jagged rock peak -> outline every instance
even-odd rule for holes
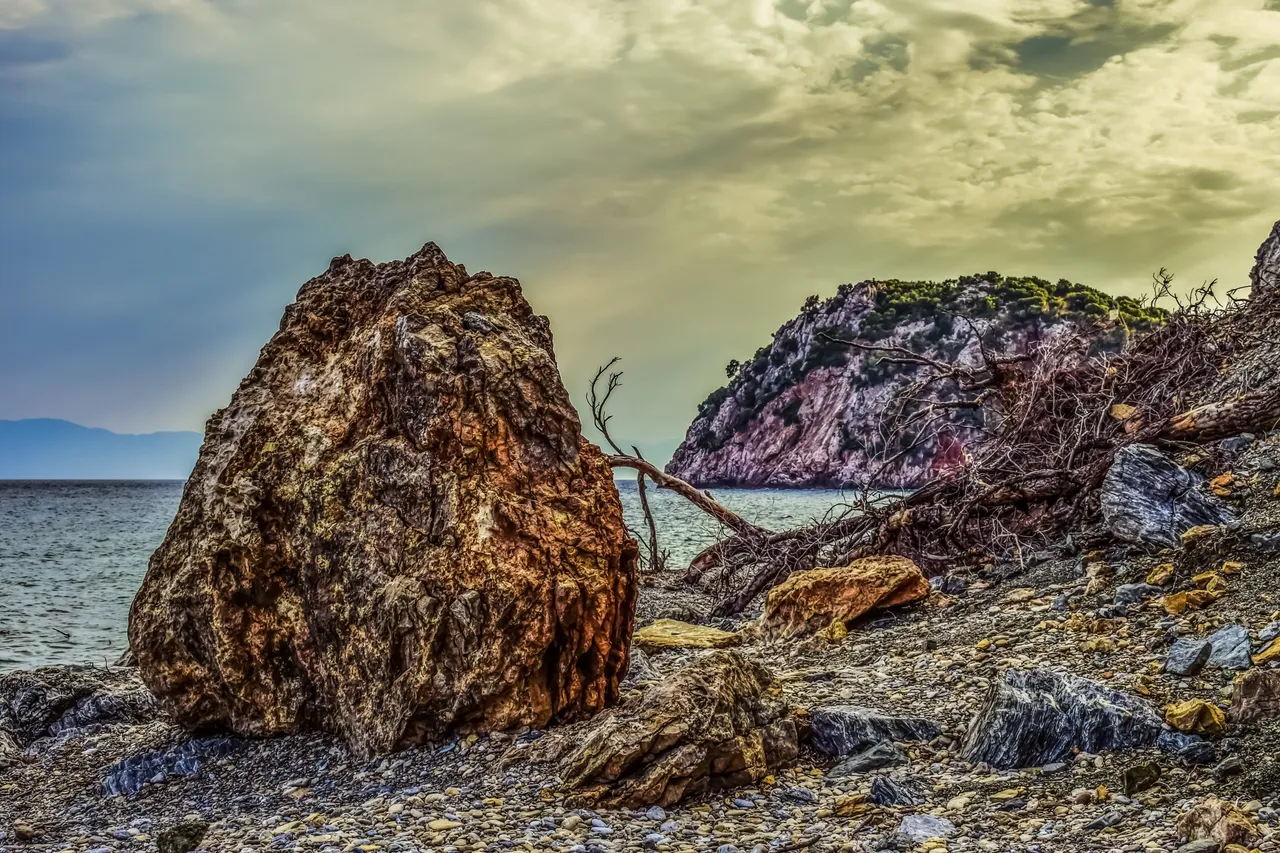
[[[586,717],[613,702],[626,667],[636,588],[636,547],[627,535],[610,470],[599,450],[587,442],[555,363],[549,324],[526,303],[516,279],[469,274],[430,242],[405,260],[378,264],[343,256],[304,286],[229,404],[209,420],[204,445],[168,535],[153,557],[131,612],[130,639],[145,681],[177,720],[193,729],[227,728],[249,736],[317,729],[341,734],[361,753],[380,752],[438,737],[448,730],[487,730]]]
[[[1250,280],[1255,293],[1269,293],[1280,290],[1280,220],[1274,226],[1268,238],[1261,244],[1255,259],[1255,264],[1250,273]]]

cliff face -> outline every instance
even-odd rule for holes
[[[991,273],[942,282],[871,281],[843,286],[825,303],[811,296],[798,316],[779,327],[771,342],[746,363],[731,362],[727,369],[731,381],[706,398],[666,471],[703,487],[846,487],[913,488],[923,483],[938,468],[956,464],[982,441],[982,412],[962,409],[943,412],[936,438],[920,441],[917,433],[890,432],[882,427],[883,412],[905,386],[920,376],[915,367],[885,361],[885,352],[867,352],[831,340],[838,339],[905,349],[943,363],[981,364],[980,344],[963,317],[972,321],[988,351],[1007,356],[1074,327],[1096,337],[1099,354],[1120,349],[1131,334],[1140,333],[1163,320],[1164,313],[1128,298],[1114,299],[1098,291],[1063,280],[1055,284],[1037,278],[1008,278]],[[954,400],[956,389],[941,387],[934,397]]]

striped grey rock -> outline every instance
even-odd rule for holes
[[[1125,542],[1150,547],[1179,547],[1182,533],[1196,526],[1226,524],[1235,517],[1227,507],[1203,489],[1203,478],[1181,467],[1152,446],[1135,443],[1120,450],[1105,478],[1101,494],[1101,506],[1104,522],[1111,533]]]
[[[882,742],[906,742],[929,741],[941,734],[938,726],[925,719],[887,716],[871,710],[850,706],[833,706],[814,710],[811,715],[812,740],[815,747],[826,755],[837,758],[863,751]]]
[[[1091,753],[1154,745],[1162,732],[1162,722],[1153,709],[1137,698],[1074,675],[1046,670],[1023,671],[1011,669],[993,683],[962,745],[961,756],[972,763],[984,763],[999,769],[1039,766],[1065,758],[1075,749]]]

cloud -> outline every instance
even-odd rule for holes
[[[806,295],[869,276],[939,277],[992,268],[1076,279],[1137,293],[1153,268],[1169,264],[1189,278],[1240,278],[1271,218],[1280,176],[1273,140],[1280,124],[1280,13],[1260,0],[974,0],[477,0],[467,3],[203,0],[13,0],[0,13],[0,26],[41,46],[0,96],[23,107],[22,121],[63,122],[74,135],[10,204],[39,212],[48,231],[73,215],[88,223],[110,217],[143,254],[156,248],[147,227],[159,220],[196,229],[215,221],[227,240],[244,240],[236,219],[259,222],[252,246],[225,245],[224,300],[238,307],[236,330],[206,328],[197,356],[233,366],[211,372],[206,408],[225,398],[243,365],[220,354],[245,344],[249,310],[275,313],[304,273],[322,268],[326,249],[399,257],[430,237],[470,265],[521,276],[538,308],[551,313],[568,382],[578,388],[596,363],[621,352],[632,370],[624,417],[638,436],[674,442],[726,360],[752,352]],[[180,426],[191,422],[160,389],[129,409]],[[142,299],[168,288],[195,288],[147,271],[125,289]]]

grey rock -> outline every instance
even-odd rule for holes
[[[1046,670],[1027,671],[1011,669],[993,683],[961,746],[961,756],[969,761],[1003,769],[1037,766],[1065,759],[1075,749],[1095,754],[1116,749],[1152,746],[1164,729],[1155,711],[1138,698],[1070,674]]]
[[[819,801],[817,793],[810,789],[802,787],[796,786],[786,789],[780,793],[782,797],[793,802],[804,804],[815,804]]]
[[[930,741],[941,733],[939,727],[931,722],[920,718],[895,717],[853,706],[833,706],[813,710],[810,719],[813,744],[821,752],[832,757],[842,757],[865,750],[883,741],[900,742]]]
[[[667,814],[663,808],[656,806],[652,806],[645,811],[645,815],[647,819],[657,822],[661,822],[666,820]]]
[[[1247,670],[1252,664],[1250,655],[1251,649],[1247,628],[1239,625],[1229,625],[1221,628],[1207,639],[1213,648],[1207,664],[1234,670]]]
[[[1213,774],[1218,781],[1223,781],[1230,776],[1243,772],[1243,765],[1241,759],[1235,756],[1230,756],[1214,767]]]
[[[907,781],[898,782],[884,777],[873,779],[870,788],[870,797],[872,801],[881,806],[902,806],[918,805],[927,801],[927,794],[919,784]]]
[[[1192,676],[1199,672],[1209,660],[1213,650],[1211,643],[1207,640],[1190,638],[1178,638],[1170,648],[1165,665],[1165,670],[1172,674],[1180,676]]]
[[[644,682],[650,682],[660,680],[661,676],[642,649],[633,644],[630,650],[630,662],[628,670],[623,680],[623,684],[632,685]]]
[[[1123,822],[1125,818],[1125,814],[1123,811],[1113,810],[1086,824],[1082,827],[1085,832],[1095,832],[1110,827],[1116,826]]]
[[[227,756],[239,748],[240,742],[228,738],[217,737],[189,740],[169,749],[149,752],[120,761],[109,767],[101,784],[105,796],[133,795],[153,780],[173,776],[191,776],[196,774],[209,762]]]
[[[140,680],[136,669],[111,667],[61,666],[13,672],[0,676],[0,732],[5,732],[22,748],[42,738],[67,734],[78,729],[115,724],[134,724],[151,721],[158,716],[157,702]]]
[[[1219,442],[1219,448],[1225,454],[1233,456],[1249,448],[1257,440],[1254,435],[1246,433],[1241,435],[1224,439]]]
[[[1200,765],[1211,764],[1217,761],[1217,752],[1213,745],[1197,736],[1173,731],[1162,731],[1155,744],[1159,749],[1175,754],[1185,763],[1189,765]]]
[[[1200,839],[1183,845],[1177,848],[1175,853],[1217,853],[1221,849],[1221,845],[1217,840],[1211,839]]]
[[[1158,548],[1180,546],[1180,536],[1191,528],[1202,525],[1222,525],[1234,520],[1234,515],[1226,506],[1203,489],[1203,478],[1181,467],[1151,445],[1134,444],[1120,450],[1106,476],[1101,493],[1102,515],[1108,530],[1119,539],[1133,544]]]
[[[1259,640],[1263,643],[1268,643],[1280,636],[1280,621],[1275,621],[1264,626],[1259,633]]]
[[[911,815],[904,818],[896,830],[897,834],[916,843],[921,843],[933,838],[948,838],[956,833],[956,826],[948,820],[927,815]]]
[[[827,773],[827,778],[841,778],[864,773],[874,770],[908,763],[908,757],[893,743],[885,741],[874,745],[860,753],[845,758]]]
[[[1151,584],[1143,583],[1134,583],[1118,586],[1115,592],[1115,601],[1116,605],[1127,604],[1138,604],[1149,598],[1164,594],[1162,588]]]

